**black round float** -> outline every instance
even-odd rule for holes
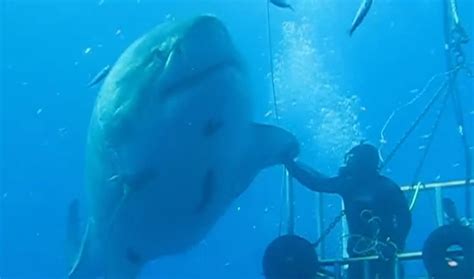
[[[319,261],[315,249],[311,243],[304,238],[294,235],[285,235],[277,238],[269,244],[265,252],[263,260],[263,271],[266,279],[311,279],[315,278],[319,269]]]
[[[457,224],[451,224],[440,227],[431,233],[424,244],[423,251],[423,262],[431,278],[440,279],[452,278],[461,279],[470,279],[474,278],[474,231],[468,227]],[[453,250],[458,252],[447,253]]]

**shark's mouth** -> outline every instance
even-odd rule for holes
[[[216,73],[221,72],[225,70],[233,70],[239,72],[241,69],[240,63],[234,59],[229,59],[223,61],[219,63],[213,64],[213,65],[182,79],[170,83],[163,87],[162,89],[165,96],[172,96],[174,92],[179,92],[179,91],[195,85],[207,79],[207,77],[214,75]]]

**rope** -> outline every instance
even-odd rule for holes
[[[276,123],[279,124],[280,117],[279,116],[279,111],[278,107],[276,90],[274,73],[273,50],[272,39],[271,24],[270,9],[271,3],[270,5],[270,0],[267,0],[267,4],[266,8],[267,12],[267,25],[269,54],[270,74],[271,80],[271,84],[274,110]],[[280,197],[280,211],[279,232],[280,237],[282,233],[283,221],[283,208],[285,191],[286,183],[286,178],[281,188]],[[284,174],[286,176],[286,169]]]
[[[267,17],[268,37],[268,41],[270,61],[270,69],[272,89],[273,101],[275,114],[276,122],[278,123],[280,118],[279,117],[279,113],[276,94],[276,90],[274,74],[273,50],[272,40],[272,36],[270,22],[271,24],[270,13],[270,0],[267,0]]]
[[[433,75],[423,88],[416,96],[406,103],[400,106],[393,111],[383,126],[380,133],[380,139],[381,145],[379,149],[379,153],[381,156],[383,146],[388,142],[385,138],[385,130],[387,129],[393,118],[399,111],[413,104],[420,98],[426,94],[431,85],[437,78],[451,74],[454,70],[453,70]]]
[[[445,89],[447,88],[449,79],[445,81],[444,81],[442,85],[437,91],[430,101],[429,102],[425,107],[422,112],[412,124],[409,129],[408,129],[400,140],[386,158],[381,167],[381,169],[385,168],[391,160],[412,133],[416,128],[431,109],[440,96],[443,94]]]
[[[450,0],[451,11],[451,15],[455,24],[458,25],[460,24],[460,22],[457,9],[457,5],[456,0]]]
[[[409,206],[409,210],[412,211],[412,209],[413,209],[416,202],[418,198],[420,191],[421,188],[424,187],[424,184],[420,183],[418,183],[414,186],[416,187],[415,192],[413,196],[412,200]]]

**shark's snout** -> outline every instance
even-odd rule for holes
[[[200,16],[193,20],[187,27],[181,36],[177,38],[170,52],[163,72],[162,79],[164,86],[163,91],[172,91],[177,88],[198,81],[203,76],[222,69],[223,68],[232,68],[238,71],[242,70],[240,59],[228,31],[222,22],[218,19],[212,16]]]

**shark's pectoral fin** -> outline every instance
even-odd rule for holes
[[[264,168],[284,163],[287,159],[287,157],[292,155],[296,156],[299,150],[298,142],[295,136],[291,133],[281,128],[275,126],[260,124],[253,124],[252,127],[254,139],[252,143],[253,147],[249,148],[250,154],[249,163],[251,162],[254,164],[258,171]]]
[[[259,124],[252,124],[250,128],[252,133],[252,139],[245,153],[243,160],[240,164],[239,170],[242,175],[241,179],[238,184],[237,182],[236,197],[243,193],[262,169],[279,164],[284,164],[288,157],[296,156],[299,150],[298,142],[295,136],[289,132],[281,128],[275,126]]]
[[[295,136],[291,133],[281,128],[275,126],[259,124],[252,124],[250,128],[252,136],[250,144],[248,145],[242,162],[240,162],[238,172],[242,175],[237,187],[235,195],[238,196],[243,193],[261,170],[268,167],[280,164],[284,164],[286,160],[296,157],[299,150],[298,142]]]

